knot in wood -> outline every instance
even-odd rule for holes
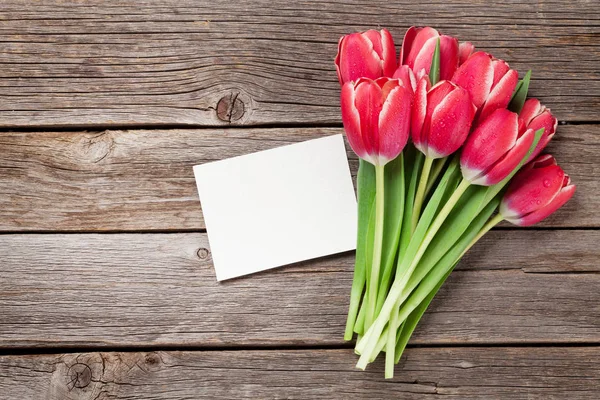
[[[199,250],[198,248],[197,254],[198,258],[202,259],[203,260],[208,258],[209,254],[209,253],[208,249],[204,248],[200,248]]]
[[[239,97],[239,93],[231,93],[227,95],[222,97],[217,104],[216,110],[218,118],[223,121],[230,123],[241,119],[245,112],[245,107],[243,101]]]
[[[153,353],[148,353],[145,357],[145,363],[152,366],[158,364],[160,360],[160,358],[157,354]]]
[[[83,152],[87,160],[93,163],[98,163],[105,159],[114,149],[115,144],[111,132],[105,131],[98,134],[94,134],[86,135],[83,145]]]
[[[78,388],[83,388],[87,387],[90,383],[92,379],[92,372],[91,368],[87,365],[83,363],[77,363],[72,366],[69,369],[67,376],[68,381],[67,386],[69,389]]]

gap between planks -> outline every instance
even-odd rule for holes
[[[152,398],[214,399],[219,398],[384,399],[390,398],[429,399],[442,395],[463,400],[498,398],[509,400],[562,398],[577,399],[597,399],[597,388],[600,383],[600,351],[597,347],[545,348],[409,348],[397,368],[394,380],[383,380],[383,362],[377,361],[363,372],[355,368],[356,357],[350,349],[337,350],[202,352],[179,351],[75,353],[0,357],[0,387],[7,399],[43,398],[51,400],[106,398],[137,400]]]
[[[302,345],[259,345],[203,346],[181,344],[148,346],[119,346],[103,347],[82,345],[78,346],[63,347],[59,346],[55,347],[0,347],[0,356],[15,356],[90,353],[100,352],[105,353],[113,352],[124,353],[130,353],[172,351],[203,352],[229,352],[252,351],[260,352],[281,351],[302,351],[354,349],[355,345],[355,339],[343,344],[328,344],[318,345],[314,344]],[[408,343],[406,348],[425,349],[460,349],[529,348],[593,348],[600,347],[600,341],[582,342],[566,342],[538,342],[516,343],[512,342],[468,343],[432,343],[418,344]]]

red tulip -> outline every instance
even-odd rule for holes
[[[357,81],[344,83],[341,92],[341,108],[344,127],[351,147],[357,155],[375,165],[384,165],[398,156],[406,144],[408,139],[410,123],[410,113],[412,97],[411,92],[398,79],[380,78],[374,81],[367,78],[361,78]]]
[[[472,54],[457,70],[452,77],[452,81],[464,88],[470,93],[473,102],[479,110],[476,120],[481,121],[485,120],[494,110],[507,107],[518,82],[518,73],[510,68],[506,62],[498,59],[494,59],[488,54],[480,51]]]
[[[528,161],[532,160],[544,149],[555,134],[558,122],[556,118],[552,116],[550,110],[541,104],[538,99],[532,98],[526,100],[522,109],[519,115],[519,131],[522,132],[528,129],[532,129],[536,131],[544,127],[544,132],[534,151],[529,158]]]
[[[392,77],[395,79],[400,79],[403,84],[406,88],[410,89],[413,94],[416,90],[417,82],[415,76],[412,70],[406,65],[400,65],[394,73]]]
[[[461,169],[464,178],[473,184],[487,186],[493,185],[500,182],[513,171],[526,155],[535,137],[534,129],[528,129],[524,132],[519,132],[518,125],[518,115],[506,109],[497,109],[491,115],[481,122],[471,135],[466,140],[461,156]]]
[[[431,64],[438,37],[440,41],[440,80],[450,80],[458,66],[459,54],[458,40],[450,36],[440,35],[437,30],[430,27],[417,28],[413,26],[407,30],[403,40],[399,63],[401,65],[408,65],[419,79],[424,75],[429,74]]]
[[[335,59],[336,68],[340,85],[350,81],[354,81],[362,77],[373,79],[381,77],[391,77],[396,69],[396,52],[393,40],[391,35],[385,28],[380,31],[370,30],[360,33],[354,33],[340,38],[338,46],[338,53]]]
[[[411,134],[415,146],[429,158],[439,158],[448,156],[460,148],[467,138],[476,110],[466,90],[446,80],[439,82],[431,88],[428,76],[424,76],[419,82],[415,96],[411,119]]]
[[[575,191],[575,185],[571,184],[571,180],[557,164],[555,159],[550,155],[542,155],[526,166],[512,179],[500,205],[500,213],[503,218],[512,223],[521,226],[530,226],[546,218],[567,202],[573,195]]]

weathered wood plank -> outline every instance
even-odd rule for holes
[[[7,399],[77,400],[82,399],[236,399],[276,398],[295,399],[379,399],[400,398],[409,400],[442,398],[468,400],[473,399],[597,399],[597,389],[600,384],[600,351],[599,347],[496,348],[408,348],[393,380],[384,381],[382,362],[377,362],[366,371],[355,370],[356,357],[350,349],[338,350],[274,351],[177,352],[171,351],[120,353],[114,352],[0,357],[0,398]]]
[[[349,32],[382,26],[390,28],[399,44],[406,28],[411,25],[432,25],[505,59],[520,71],[534,70],[531,94],[542,98],[561,120],[597,121],[600,102],[600,81],[597,70],[600,54],[598,21],[600,14],[594,2],[584,0],[531,2],[513,0],[496,3],[476,1],[428,2],[424,3],[375,1],[350,4],[330,0],[305,4],[283,1],[214,1],[204,4],[189,0],[142,2],[136,0],[100,1],[39,1],[34,8],[25,0],[5,0],[2,5],[0,55],[0,126],[111,126],[177,124],[203,125],[304,123],[339,123],[338,86],[332,62],[338,38]],[[233,96],[237,98],[233,113],[226,112]]]
[[[0,259],[3,265],[0,286],[0,348],[71,346],[149,346],[194,345],[198,346],[285,345],[341,345],[352,276],[353,254],[336,256],[221,283],[216,283],[205,233],[179,233],[172,234],[52,234],[0,235]],[[494,231],[470,253],[436,298],[416,334],[414,344],[485,343],[600,342],[600,301],[599,231],[518,231]]]
[[[342,132],[339,128],[313,128],[307,129],[289,128],[285,129],[221,129],[199,130],[74,132],[8,132],[0,135],[0,231],[47,231],[66,230],[70,231],[161,230],[204,229],[204,223],[191,166],[198,164]],[[600,125],[565,125],[559,127],[559,131],[549,148],[578,186],[577,194],[564,208],[540,225],[550,227],[600,227],[600,199],[598,195],[600,188],[600,154],[598,147],[600,136]],[[356,158],[347,145],[353,174],[357,166]]]

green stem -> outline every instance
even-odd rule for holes
[[[393,378],[394,374],[395,357],[395,353],[397,333],[399,325],[398,314],[395,310],[401,306],[398,301],[394,306],[391,318],[388,327],[386,346],[385,371],[385,379],[389,379]]]
[[[425,191],[425,197],[429,194],[441,172],[446,164],[447,158],[439,158],[441,159],[436,159],[429,177]]]
[[[434,159],[426,156],[421,175],[418,188],[416,194],[413,208],[412,219],[412,227],[411,229],[413,233],[417,226],[420,217],[421,211],[426,189],[429,176]]]
[[[458,201],[470,184],[467,180],[463,179],[448,201],[440,211],[430,227],[407,271],[403,274],[402,278],[394,283],[378,317],[369,328],[362,340],[360,348],[361,356],[357,364],[357,367],[364,370],[370,359],[384,327],[387,324],[396,303],[402,295],[405,286],[412,273],[416,267],[428,246],[454,206]]]
[[[366,304],[368,297],[366,291],[361,304],[360,305],[359,311],[354,326],[354,332],[360,335],[364,334],[364,328],[366,309]]]
[[[383,240],[384,220],[384,201],[385,197],[384,186],[384,165],[375,165],[376,179],[375,210],[375,228],[372,263],[371,270],[371,278],[369,283],[368,308],[365,318],[365,329],[370,326],[375,317],[377,294],[379,283],[379,279]]]

